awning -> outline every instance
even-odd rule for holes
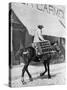
[[[55,15],[49,14],[46,12],[42,12],[36,9],[29,6],[23,5],[25,4],[17,3],[12,3],[12,8],[14,12],[22,23],[26,26],[28,30],[31,35],[34,35],[34,30],[38,29],[37,28],[37,25],[43,25],[44,27],[43,31],[43,35],[47,35],[61,37],[65,37],[65,29],[62,25],[62,24]]]

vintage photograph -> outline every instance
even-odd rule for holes
[[[36,3],[37,4],[31,3],[21,3],[11,2],[13,3],[9,3],[9,86],[12,87],[22,87],[35,86],[60,85],[65,85],[66,79],[65,75],[66,71],[66,67],[65,52],[65,45],[66,41],[65,36],[66,35],[65,28],[65,6],[61,5],[40,4]]]

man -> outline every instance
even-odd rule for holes
[[[44,41],[44,39],[42,35],[42,29],[45,28],[41,25],[38,25],[38,29],[34,32],[34,42],[33,40],[34,44],[36,42]]]
[[[43,53],[42,52],[40,45],[39,47],[39,42],[46,41],[48,40],[44,40],[43,36],[42,35],[42,29],[45,28],[41,25],[38,25],[38,29],[34,32],[34,36],[33,45],[34,46],[36,50],[36,54],[38,54],[39,51],[39,54]],[[39,49],[40,50],[38,50],[38,49]]]

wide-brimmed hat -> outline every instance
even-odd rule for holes
[[[39,30],[40,29],[44,28],[44,26],[42,25],[38,25]]]

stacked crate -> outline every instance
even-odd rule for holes
[[[50,41],[47,40],[43,42],[39,42],[42,52],[42,53],[46,54],[44,53],[50,53],[52,51],[52,47],[51,46]]]

